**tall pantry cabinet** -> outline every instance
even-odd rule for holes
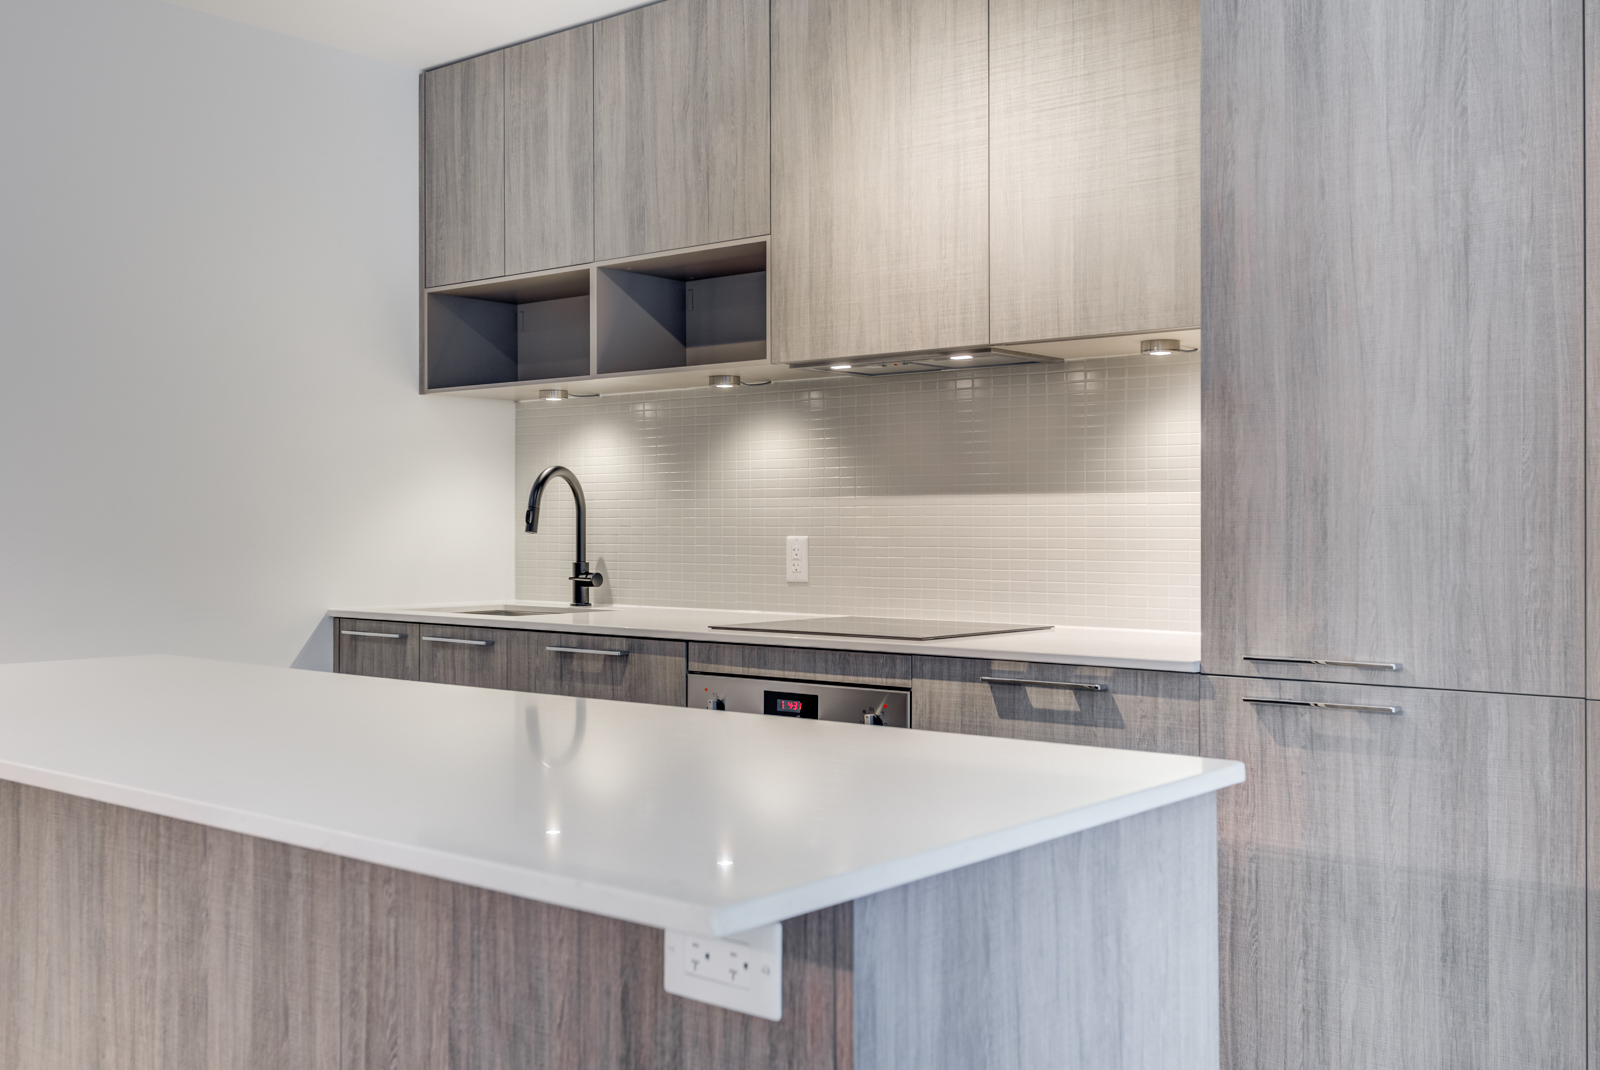
[[[1374,0],[1203,0],[1203,665],[1201,753],[1246,761],[1251,781],[1220,798],[1225,1067],[1582,1067],[1585,1063],[1585,841],[1584,9],[1581,0],[1469,0],[1443,5]]]

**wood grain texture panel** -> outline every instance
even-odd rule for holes
[[[858,1070],[1039,1070],[1062,1067],[1215,1070],[1218,1064],[1216,796],[1206,795],[856,901],[854,923],[855,1065]]]
[[[594,219],[593,28],[586,25],[505,49],[505,275],[594,261]]]
[[[1366,0],[1205,0],[1203,82],[1203,628],[1206,671],[1579,697],[1583,695],[1583,12],[1579,3],[1470,1],[1440,7]],[[1251,653],[1400,662],[1400,673],[1307,667],[1270,672],[1240,660]]]
[[[770,100],[768,7],[765,0],[666,0],[594,23],[595,148],[595,241],[597,257],[602,260],[766,234],[770,225]]]
[[[1600,1066],[1600,702],[1586,702],[1586,867],[1587,973],[1587,1033],[1588,1067]]]
[[[1221,795],[1219,818],[1222,946],[1223,1065],[1233,1070],[1339,1070],[1349,1067],[1461,1068],[1576,1068],[1584,1066],[1584,712],[1578,700],[1207,677],[1202,698],[1202,754],[1244,761],[1250,779]],[[1400,715],[1245,704],[1245,696],[1399,706]]]
[[[849,1070],[835,1058],[837,991],[850,970],[847,944],[841,959],[841,930],[848,939],[850,906],[838,907],[784,923],[784,1018],[775,1024],[669,995],[663,989],[661,931],[601,917],[346,860],[346,927],[352,932],[345,969],[346,990],[354,999],[345,1022],[345,1067],[351,1070],[478,1067],[511,1070],[539,1066],[613,1070],[650,1070],[685,1067],[728,1070]]]
[[[423,123],[423,237],[426,286],[435,286],[505,275],[504,51],[495,52],[423,73],[421,80]]]
[[[937,347],[980,345],[989,342],[988,6],[985,0],[772,0],[772,116],[773,130],[772,238],[770,245],[770,356],[774,362],[804,362]]]
[[[508,647],[519,633],[507,630],[435,625],[413,626],[420,634],[419,679],[428,682],[491,688],[507,688]],[[437,640],[460,640],[455,642]]]
[[[1200,0],[993,0],[990,7],[990,218],[992,339],[1000,343],[1190,327],[1200,325]]]
[[[1600,361],[1586,361],[1587,397],[1586,447],[1587,487],[1587,696],[1600,699],[1600,489],[1600,461],[1600,371]],[[1585,124],[1586,215],[1585,248],[1586,264],[1600,264],[1600,124],[1592,117],[1600,112],[1600,0],[1585,0],[1585,95],[1589,116]],[[1589,340],[1600,341],[1600,269],[1585,272],[1585,349]]]
[[[785,922],[783,1021],[772,1023],[671,996],[663,988],[660,931],[11,783],[0,784],[0,1054],[5,1066],[38,1070],[268,1070],[518,1070],[538,1066],[617,1070],[850,1070],[849,1052],[837,1046],[850,1033],[851,906],[840,906]]]
[[[0,897],[7,923],[0,944],[0,1054],[6,1066],[43,1070],[213,1070],[218,1067],[304,1067],[310,1070],[338,1070],[339,1011],[337,861],[330,856],[20,785],[0,784],[0,827],[6,864],[0,868]]]
[[[335,669],[342,673],[411,680],[419,679],[420,668],[420,625],[401,622],[349,619],[336,619],[334,623],[336,656]],[[349,635],[349,631],[375,633],[368,635]],[[399,635],[399,639],[383,638],[389,635]]]
[[[915,658],[913,726],[918,729],[1180,754],[1198,754],[1200,676],[1190,674],[1048,664],[919,656]],[[1101,685],[1104,691],[1090,692],[980,682],[983,676]]]
[[[698,671],[885,686],[910,687],[912,678],[912,659],[910,655],[717,643],[689,643],[688,648],[689,668]]]
[[[506,686],[513,690],[559,695],[683,706],[685,702],[686,643],[623,637],[529,631],[507,631],[508,673]],[[596,650],[624,651],[623,656],[591,655],[549,650],[551,646]]]

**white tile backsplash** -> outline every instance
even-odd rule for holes
[[[1199,360],[1186,356],[1129,358],[860,380],[827,378],[729,390],[703,389],[519,404],[517,430],[518,528],[531,480],[548,464],[565,464],[582,479],[589,504],[589,560],[607,576],[595,602],[1199,630]],[[552,489],[539,535],[517,535],[517,597],[567,600],[573,509],[565,486]],[[784,550],[786,535],[809,535],[810,583],[785,583]]]

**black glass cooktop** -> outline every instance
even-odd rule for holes
[[[853,616],[830,617],[765,621],[734,625],[710,625],[713,630],[750,631],[865,638],[877,638],[922,641],[1050,629],[1051,625],[1031,625],[918,620]]]

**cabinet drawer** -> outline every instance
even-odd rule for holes
[[[508,656],[508,685],[511,689],[547,694],[681,706],[685,703],[686,643],[678,642],[604,636],[533,632],[513,633]]]
[[[490,688],[506,688],[506,639],[514,634],[503,630],[433,625],[420,626],[420,679],[424,681]]]
[[[1223,1066],[1253,1070],[1295,1065],[1306,1067],[1580,1067],[1584,1065],[1584,708],[1580,700],[1210,677],[1202,680],[1201,752],[1246,763],[1248,780],[1218,795]]]
[[[419,625],[387,621],[348,619],[335,619],[335,642],[336,672],[409,680],[418,680],[419,664]]]
[[[916,728],[1034,740],[1182,754],[1197,754],[1199,676],[1191,674],[1049,664],[918,656],[914,660],[913,690]]]
[[[910,687],[913,657],[904,655],[811,649],[756,645],[701,643],[689,643],[690,668],[696,671],[805,680],[814,679],[845,683]]]

